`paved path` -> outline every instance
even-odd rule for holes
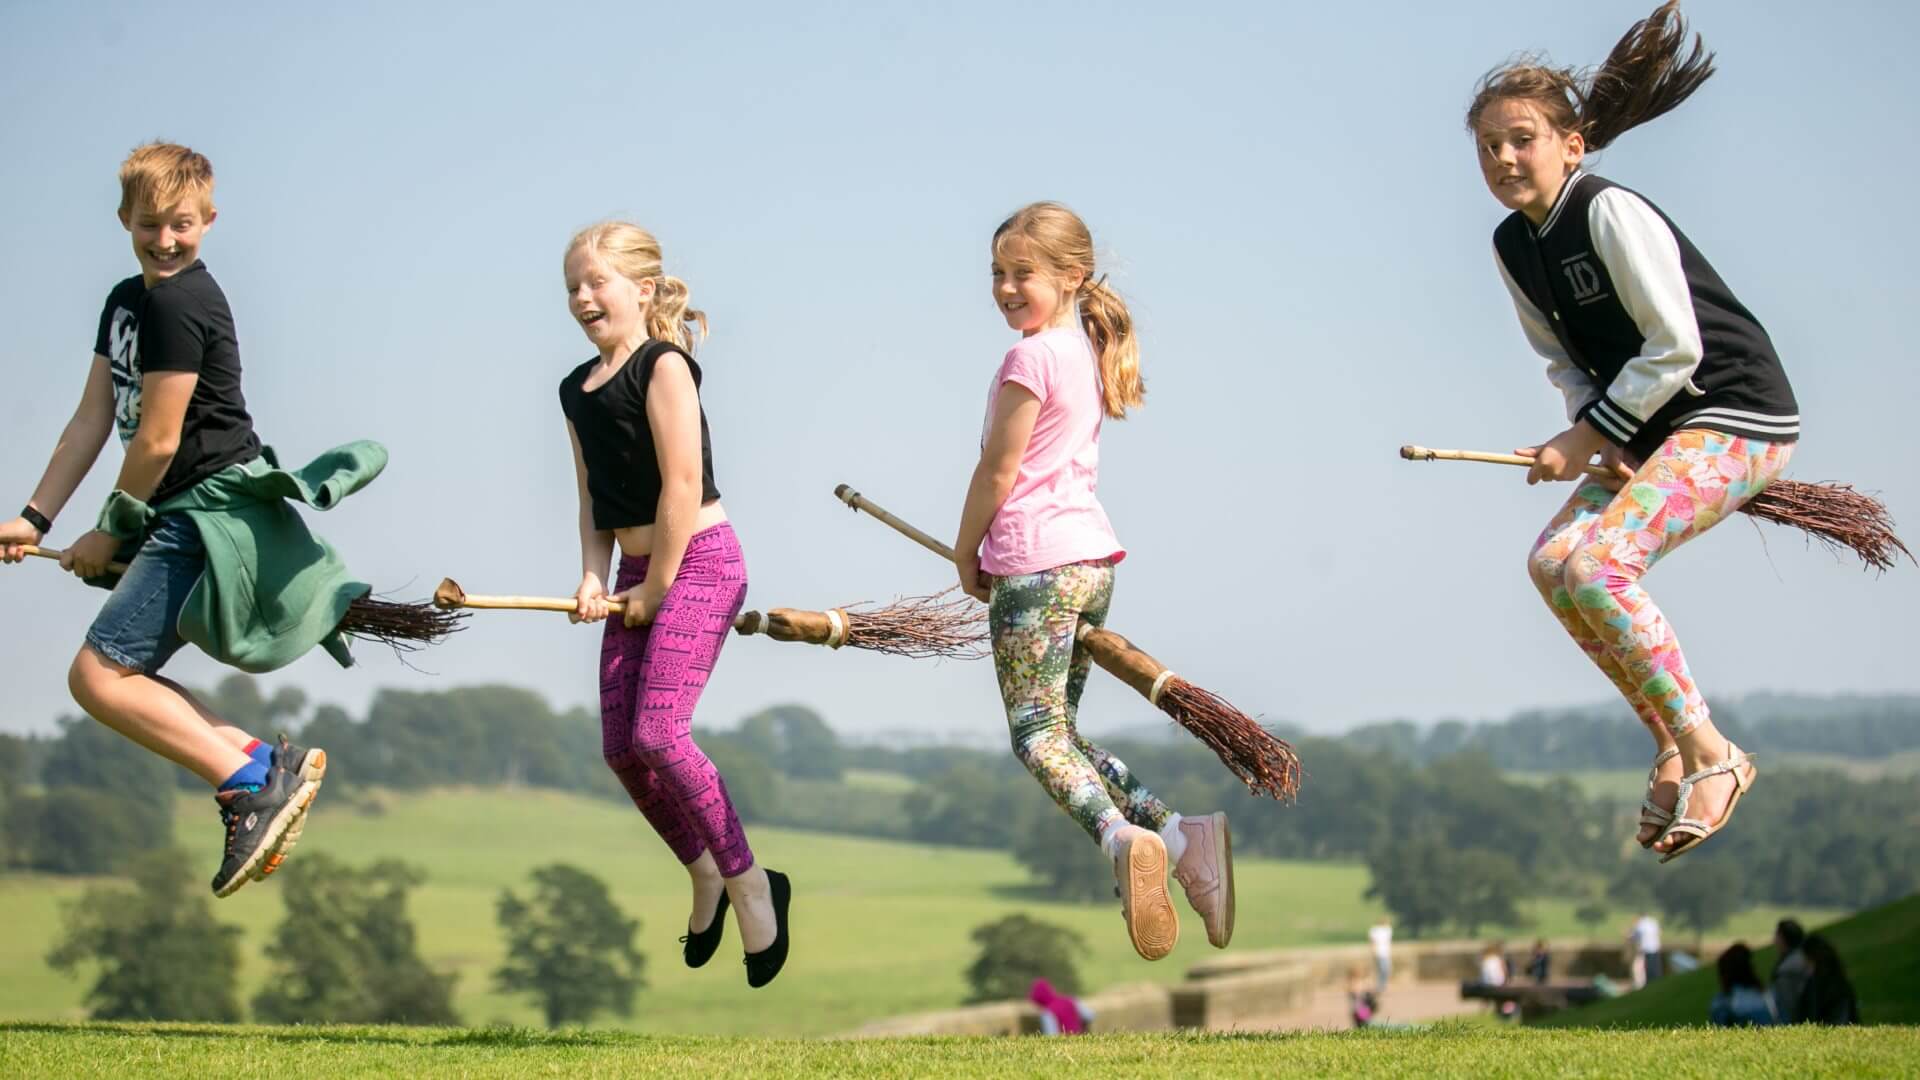
[[[1458,982],[1431,982],[1395,981],[1381,1000],[1380,1019],[1385,1022],[1416,1023],[1454,1016],[1483,1012],[1489,1007],[1483,1002],[1461,1000]],[[1345,1030],[1353,1027],[1347,995],[1341,986],[1328,986],[1315,991],[1307,1005],[1291,1014],[1265,1027],[1269,1030]]]

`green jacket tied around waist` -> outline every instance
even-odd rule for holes
[[[196,526],[206,549],[206,566],[187,599],[178,621],[180,635],[218,661],[252,674],[283,668],[318,644],[345,668],[353,662],[339,628],[352,602],[371,593],[371,586],[352,578],[341,558],[325,540],[311,533],[291,502],[298,502],[325,512],[376,478],[388,463],[388,452],[378,443],[362,440],[331,449],[298,470],[283,470],[271,447],[251,462],[231,466],[154,507],[117,490],[109,497],[96,527],[120,539],[138,542],[156,516],[177,512],[186,514]]]

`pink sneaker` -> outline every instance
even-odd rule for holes
[[[1168,858],[1164,842],[1155,831],[1128,825],[1119,840],[1115,871],[1129,935],[1138,954],[1149,961],[1163,959],[1176,945],[1179,934],[1178,916],[1173,907],[1167,887]]]
[[[1202,918],[1210,944],[1217,948],[1226,948],[1234,931],[1235,901],[1230,834],[1226,814],[1217,812],[1202,818],[1183,818],[1179,827],[1187,842],[1186,849],[1172,873],[1184,888],[1189,903]]]

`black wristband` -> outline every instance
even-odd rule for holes
[[[51,532],[52,521],[43,515],[29,504],[22,509],[20,516],[41,533],[43,537]]]

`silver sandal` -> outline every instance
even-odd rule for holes
[[[1674,821],[1674,813],[1659,806],[1651,801],[1652,794],[1657,782],[1658,772],[1661,765],[1680,754],[1677,747],[1671,747],[1657,754],[1649,770],[1647,781],[1647,795],[1643,799],[1638,823],[1640,827],[1651,827],[1655,829],[1654,835],[1639,845],[1648,850],[1665,835]]]
[[[1681,845],[1663,854],[1660,862],[1664,864],[1697,847],[1728,824],[1744,794],[1749,790],[1757,777],[1757,768],[1750,757],[1729,741],[1727,759],[1682,778],[1671,824],[1663,835],[1681,834],[1684,838]],[[1685,816],[1694,785],[1720,773],[1732,776],[1736,786],[1719,821],[1711,824]]]

